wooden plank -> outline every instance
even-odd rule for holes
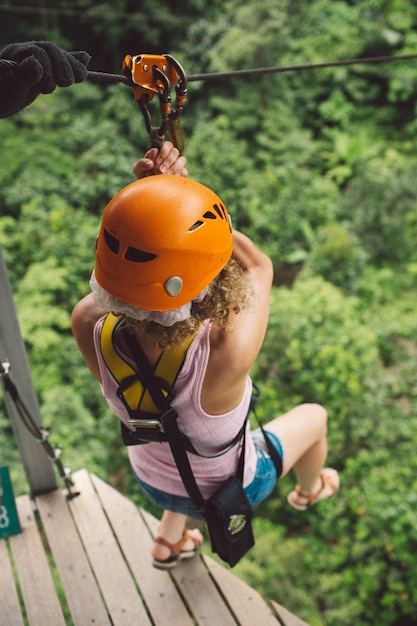
[[[302,620],[290,612],[282,606],[275,601],[271,600],[272,605],[276,611],[278,616],[279,622],[282,626],[310,626],[308,623]]]
[[[105,601],[113,626],[147,626],[151,624],[127,566],[123,558],[97,495],[86,470],[81,470],[73,475],[75,487],[81,494],[68,503],[75,520],[85,548]]]
[[[251,626],[255,624],[258,626],[278,626],[278,622],[276,617],[260,595],[260,594],[250,587],[243,581],[238,578],[230,571],[206,554],[204,560],[208,569],[232,610],[238,621],[243,626]]]
[[[91,624],[105,624],[110,622],[90,566],[75,526],[64,495],[59,489],[47,494],[37,497],[35,501],[41,517],[42,523],[65,594],[74,626],[91,626]]]
[[[150,553],[153,541],[151,535],[138,510],[132,502],[96,476],[90,475],[91,479],[96,489],[125,557],[136,580],[152,618],[158,626],[172,626],[175,615],[175,626],[192,626],[193,622],[187,611],[172,579],[167,573],[156,569],[152,565]]]
[[[10,538],[10,545],[17,572],[26,612],[30,626],[44,626],[51,623],[55,626],[65,626],[65,622],[46,556],[29,497],[24,495],[17,498],[16,502],[19,518],[23,532]]]
[[[6,540],[2,539],[0,542],[0,596],[1,626],[24,626],[24,624],[19,601],[7,548]]]
[[[172,570],[171,574],[190,610],[196,622],[200,626],[236,626],[236,622],[224,600],[213,581],[200,558],[197,558],[183,561],[179,567]],[[158,523],[154,517],[144,511],[141,512],[145,520],[154,537],[156,535]]]

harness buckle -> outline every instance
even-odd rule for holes
[[[165,433],[164,427],[161,421],[156,418],[152,419],[134,418],[129,418],[128,421],[129,425],[134,427],[134,431],[140,428],[158,429],[161,432]]]

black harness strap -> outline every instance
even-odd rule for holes
[[[277,479],[281,476],[283,468],[282,458],[278,453],[275,447],[271,441],[267,431],[263,427],[257,415],[256,410],[256,403],[260,393],[258,386],[253,382],[253,390],[250,408],[253,412],[256,419],[263,435],[268,451],[275,466],[277,473]]]
[[[161,414],[160,418],[165,432],[175,461],[186,489],[190,497],[203,513],[205,509],[205,503],[194,477],[184,443],[184,436],[179,430],[177,421],[178,419],[178,413],[171,405],[167,397],[162,391],[160,380],[154,375],[148,361],[139,344],[134,337],[132,353],[139,368],[143,379],[142,383],[148,390]],[[240,454],[236,476],[242,483],[243,479],[245,448],[245,444],[246,426],[249,412],[246,417],[242,429],[238,432],[239,440],[243,438],[242,445],[242,449]]]
[[[172,387],[163,379],[155,375],[149,363],[147,358],[134,335],[129,339],[129,347],[138,369],[138,377],[143,387],[147,389],[153,400],[160,414],[159,419],[162,426],[162,434],[165,441],[169,440],[164,421],[167,417],[164,413],[174,411],[171,406],[171,400],[175,397],[175,393]],[[247,420],[249,415],[249,410],[243,425],[233,439],[224,450],[217,454],[213,455],[204,455],[198,452],[190,440],[185,434],[178,431],[179,435],[182,439],[182,446],[185,446],[187,451],[203,458],[213,459],[222,456],[228,452],[241,440],[245,433]],[[135,433],[130,431],[123,425],[125,430],[129,432],[129,436],[134,439]],[[124,442],[126,435],[122,428],[122,435]]]

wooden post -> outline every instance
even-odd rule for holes
[[[21,334],[2,250],[0,244],[0,361],[8,360],[11,364],[10,377],[17,389],[18,393],[37,425],[41,425],[40,412],[32,381],[26,352]],[[12,399],[4,387],[4,381],[2,381],[6,410],[9,417],[32,494],[37,495],[57,488],[57,483],[52,463],[43,448],[28,431],[21,419]]]

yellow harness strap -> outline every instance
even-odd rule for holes
[[[115,343],[116,329],[123,319],[109,312],[104,321],[101,333],[100,346],[103,358],[109,370],[120,386],[127,377],[137,376],[137,372],[123,358],[117,350]],[[171,347],[163,352],[154,370],[154,374],[163,379],[172,387],[184,362],[187,350],[193,339],[194,335],[185,340],[181,347]],[[149,393],[137,378],[123,391],[124,399],[133,412],[140,410],[144,412],[159,415],[159,412],[155,406]]]

